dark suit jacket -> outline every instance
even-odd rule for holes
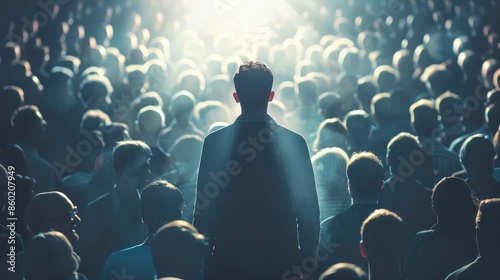
[[[200,232],[208,236],[214,249],[205,266],[206,279],[280,279],[293,264],[302,265],[304,260],[309,261],[317,255],[320,223],[318,202],[312,168],[307,146],[304,139],[299,135],[279,125],[269,116],[265,115],[258,118],[249,119],[242,115],[232,124],[207,136],[204,143],[197,184],[197,195],[194,224]]]
[[[135,203],[127,204],[120,200],[114,189],[110,192],[89,203],[82,218],[82,222],[79,227],[79,231],[80,239],[77,243],[77,251],[81,258],[81,262],[80,271],[86,275],[89,279],[100,279],[101,273],[108,256],[112,253],[132,246],[143,242],[148,236],[147,226],[142,223],[139,196]]]

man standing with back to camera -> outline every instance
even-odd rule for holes
[[[233,77],[236,91],[233,95],[236,102],[241,104],[241,114],[234,123],[207,136],[204,143],[197,182],[197,197],[194,224],[198,230],[209,238],[211,251],[207,254],[204,273],[207,280],[216,279],[286,279],[294,271],[295,275],[310,272],[316,264],[320,224],[318,203],[313,172],[306,142],[301,136],[277,124],[267,113],[268,102],[272,101],[274,94],[272,90],[273,76],[270,70],[264,63],[251,61],[240,65]]]

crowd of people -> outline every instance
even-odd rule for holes
[[[500,260],[500,31],[500,3],[496,1],[409,0],[279,1],[287,10],[268,3],[270,12],[255,15],[251,22],[229,18],[230,13],[251,8],[250,1],[186,1],[24,0],[11,7],[0,6],[0,279],[108,280],[113,279],[420,279],[425,280],[500,279],[496,265]],[[241,82],[252,69],[265,72],[252,82]],[[255,124],[269,118],[273,124],[263,128]],[[265,93],[264,99],[251,96],[253,90]],[[220,205],[231,205],[228,211],[219,210]]]

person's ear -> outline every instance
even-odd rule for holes
[[[240,101],[237,93],[235,91],[233,94],[233,97],[236,102],[237,103],[241,102]]]
[[[273,100],[275,93],[274,91],[271,91],[269,95],[269,102],[271,102]]]
[[[365,246],[362,240],[360,242],[360,249],[361,255],[365,258],[367,258],[367,255],[365,250]]]

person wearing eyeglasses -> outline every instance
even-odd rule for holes
[[[51,231],[58,231],[65,235],[68,240],[74,245],[78,241],[79,236],[75,230],[77,226],[81,221],[77,208],[72,202],[64,193],[57,191],[39,193],[34,196],[28,205],[26,215],[26,219],[30,228],[32,236],[41,233]]]

